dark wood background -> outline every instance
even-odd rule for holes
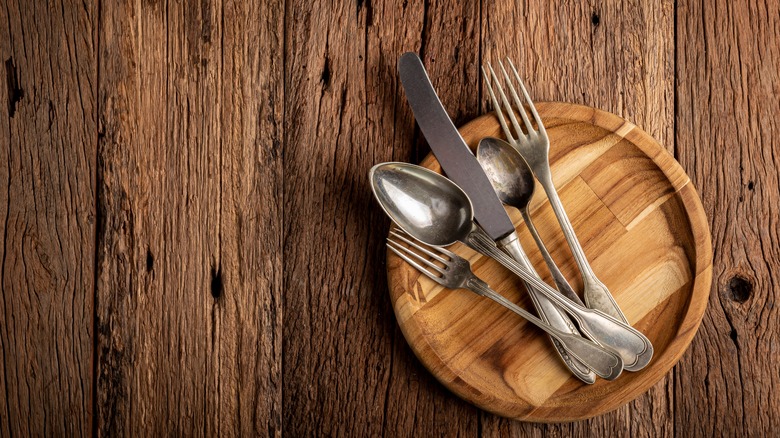
[[[780,428],[778,307],[780,166],[780,9],[776,0],[703,0],[544,2],[355,1],[157,0],[92,2],[3,0],[0,10],[0,62],[6,86],[0,86],[0,436],[59,435],[144,435],[458,436],[655,436],[770,435]],[[715,256],[710,304],[693,345],[672,372],[645,395],[612,413],[582,423],[550,425],[523,424],[489,415],[456,398],[433,379],[412,354],[395,322],[387,292],[383,240],[389,223],[374,204],[366,181],[369,166],[387,160],[419,161],[426,153],[394,69],[399,55],[408,50],[419,52],[457,125],[489,110],[478,67],[505,54],[514,57],[535,99],[576,102],[611,111],[638,124],[664,144],[693,178],[709,217]]]

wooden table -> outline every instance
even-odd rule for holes
[[[550,2],[336,1],[67,2],[7,0],[0,8],[0,47],[6,86],[0,86],[0,284],[0,436],[87,434],[159,435],[418,436],[455,435],[652,436],[770,435],[780,427],[777,283],[780,264],[780,179],[780,11],[776,1],[756,0]],[[644,396],[615,412],[578,424],[539,425],[514,422],[482,412],[447,392],[416,360],[397,327],[387,292],[383,240],[389,224],[373,201],[366,181],[369,166],[385,160],[419,161],[427,151],[399,85],[395,68],[398,55],[407,50],[420,52],[445,105],[458,125],[489,110],[479,65],[507,54],[515,59],[536,100],[572,101],[614,112],[638,124],[665,145],[693,179],[709,217],[715,257],[710,305],[692,346],[672,372]]]

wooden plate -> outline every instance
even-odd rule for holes
[[[701,321],[708,299],[712,274],[712,250],[708,225],[698,194],[682,168],[660,144],[636,126],[615,115],[584,106],[560,103],[539,103],[538,108],[551,140],[550,158],[555,184],[596,274],[609,287],[630,322],[652,340],[656,355],[645,369],[635,373],[625,372],[614,382],[600,380],[588,386],[570,375],[541,331],[495,303],[464,290],[443,289],[388,251],[388,278],[395,315],[408,342],[422,363],[449,389],[471,403],[493,413],[525,421],[553,422],[583,419],[611,411],[643,394],[673,367],[689,345]],[[532,217],[551,253],[576,291],[583,288],[572,255],[539,184],[531,206]],[[526,308],[532,307],[520,281],[500,265],[458,244],[452,249],[470,260],[475,273],[501,294]],[[461,134],[473,149],[484,136],[499,136],[500,129],[493,113],[477,118],[461,128]],[[517,210],[508,209],[525,248],[544,280],[551,284],[549,273]],[[428,155],[422,165],[440,172],[436,159]]]

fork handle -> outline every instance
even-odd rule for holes
[[[608,380],[613,380],[621,374],[623,367],[623,362],[620,356],[612,350],[602,347],[593,342],[576,335],[558,330],[515,304],[493,290],[483,281],[473,276],[466,285],[468,289],[477,294],[490,299],[519,315],[547,333],[565,348],[566,355],[564,359],[573,359],[584,364],[597,375]]]
[[[534,305],[541,320],[562,332],[579,335],[577,329],[565,313],[542,294],[537,291],[528,283],[524,282]],[[595,383],[596,375],[589,367],[569,354],[564,346],[557,338],[551,337],[553,345],[566,365],[574,375],[584,382],[590,384]],[[531,263],[528,259],[520,244],[516,233],[512,233],[496,244],[525,268],[538,276]]]
[[[599,310],[627,324],[627,319],[606,286],[597,278],[591,267],[577,238],[573,228],[555,188],[549,168],[549,164],[545,162],[541,165],[535,165],[532,169],[546,193],[551,205],[580,271],[585,288],[584,297],[588,307]]]

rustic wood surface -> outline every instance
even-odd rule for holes
[[[687,349],[700,324],[708,302],[712,276],[712,248],[707,219],[694,187],[682,168],[659,143],[635,125],[615,115],[583,105],[539,102],[535,103],[550,138],[550,163],[556,186],[595,272],[610,290],[630,323],[649,338],[655,350],[651,362],[639,372],[626,372],[615,382],[598,379],[594,385],[586,385],[571,374],[542,332],[507,309],[467,291],[445,289],[389,250],[387,254],[389,292],[398,323],[414,354],[437,379],[456,394],[483,409],[509,418],[546,423],[586,419],[609,412],[640,396],[666,376]],[[539,232],[556,262],[575,290],[582,291],[582,280],[548,201],[540,187],[528,205]],[[498,263],[458,243],[450,249],[468,259],[475,274],[503,296],[525,308],[533,307],[521,281]],[[483,137],[504,137],[494,113],[475,118],[460,129],[462,137],[474,151]],[[518,210],[511,208],[508,212],[532,264],[547,284],[554,284]],[[431,153],[420,164],[441,173],[441,167]]]
[[[775,306],[780,249],[778,230],[780,147],[780,5],[768,0],[533,2],[370,1],[340,2],[205,0],[198,2],[152,1],[84,2],[7,0],[0,5],[0,56],[6,86],[0,86],[0,436],[55,435],[315,435],[400,436],[477,435],[656,436],[769,435],[780,427],[780,368],[775,364],[780,318]],[[504,419],[475,408],[440,386],[411,353],[394,319],[386,285],[383,240],[389,224],[372,200],[365,176],[370,165],[385,160],[419,161],[428,153],[397,81],[395,61],[406,49],[420,53],[456,125],[472,119],[490,108],[477,69],[483,61],[511,54],[538,100],[575,102],[606,110],[632,121],[655,137],[677,158],[700,192],[712,233],[714,255],[712,292],[700,331],[679,364],[645,395],[615,412],[580,423],[537,425]]]

